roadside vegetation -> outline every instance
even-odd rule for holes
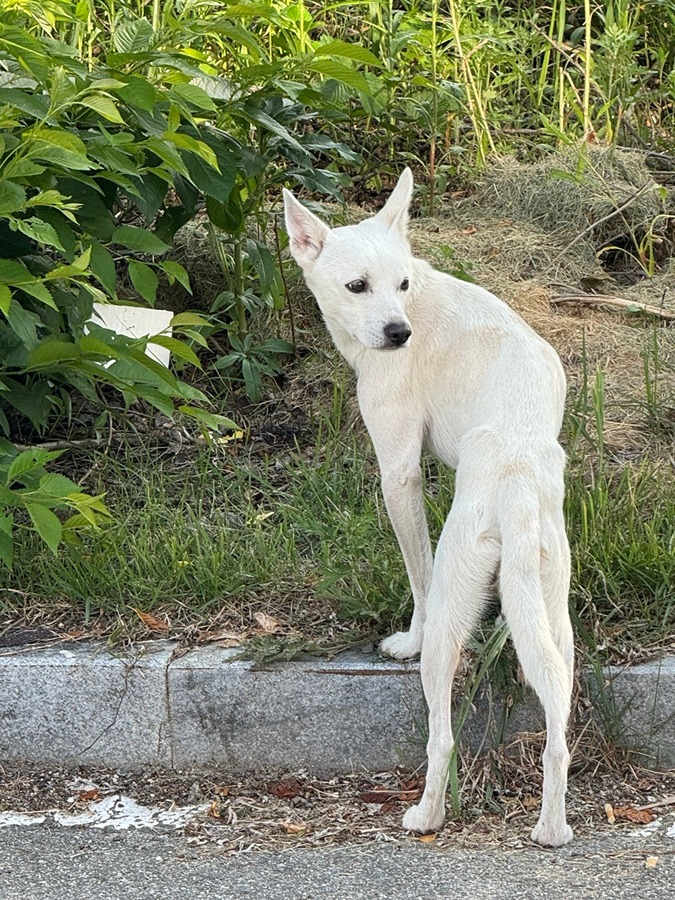
[[[419,254],[460,277],[474,278],[512,304],[560,352],[571,384],[563,439],[569,458],[567,517],[573,552],[572,601],[580,643],[597,659],[633,659],[670,645],[675,625],[675,271],[673,267],[675,150],[675,11],[669,3],[578,3],[470,2],[268,3],[12,0],[0,10],[0,430],[0,598],[5,626],[40,626],[48,635],[101,635],[113,640],[150,634],[250,645],[264,658],[338,649],[400,628],[412,606],[403,564],[381,500],[375,458],[357,416],[351,382],[286,254],[278,197],[284,184],[340,223],[377,204],[405,163],[413,167],[418,185],[412,239]],[[172,309],[172,333],[152,338],[172,351],[168,370],[145,355],[146,341],[117,336],[90,322],[94,302],[124,302]],[[452,499],[452,475],[426,462],[431,532],[438,534]],[[474,647],[492,646],[489,626]]]

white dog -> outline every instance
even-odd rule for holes
[[[316,298],[336,346],[357,374],[359,405],[378,457],[386,506],[401,548],[415,601],[411,627],[384,640],[380,649],[399,660],[421,653],[422,682],[429,709],[428,774],[421,802],[407,811],[402,826],[417,832],[436,831],[444,821],[448,768],[453,742],[450,719],[452,681],[464,642],[479,619],[494,575],[498,570],[502,607],[525,676],[537,693],[546,712],[547,742],[543,757],[544,780],[541,816],[531,836],[542,845],[560,846],[572,840],[572,831],[566,822],[565,801],[569,756],[565,735],[572,689],[574,646],[568,607],[570,560],[563,516],[564,454],[557,440],[564,408],[565,378],[557,353],[508,306],[482,288],[458,280],[413,257],[405,234],[414,179],[406,168],[382,211],[357,225],[330,229],[285,190],[285,212],[290,248]],[[420,458],[423,447],[456,470],[457,490],[433,560],[423,502]]]

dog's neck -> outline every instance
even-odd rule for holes
[[[358,374],[361,362],[365,354],[369,351],[358,341],[349,334],[336,320],[328,318],[324,316],[324,320],[336,348],[353,370]]]

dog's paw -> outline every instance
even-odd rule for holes
[[[543,846],[552,847],[559,847],[568,844],[573,838],[573,829],[566,823],[558,827],[552,827],[547,823],[540,820],[531,833],[531,839],[535,842]]]
[[[411,806],[404,815],[402,823],[402,827],[406,830],[421,833],[429,833],[438,831],[442,826],[445,818],[445,814],[443,809],[438,813],[429,814],[421,804]]]
[[[412,658],[417,656],[421,653],[422,641],[421,636],[409,632],[398,632],[385,639],[380,643],[379,648],[380,652],[387,655],[400,660]]]

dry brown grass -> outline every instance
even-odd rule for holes
[[[468,269],[474,280],[506,301],[559,352],[568,376],[571,398],[578,390],[584,367],[591,381],[599,368],[604,377],[607,420],[605,436],[608,444],[634,451],[650,441],[645,386],[645,355],[656,351],[659,364],[658,399],[667,404],[675,399],[675,328],[643,314],[575,303],[556,308],[550,303],[555,294],[591,290],[586,283],[602,285],[599,292],[675,311],[675,269],[671,264],[650,278],[639,278],[634,285],[624,286],[614,283],[601,268],[591,241],[583,240],[555,260],[575,235],[575,228],[584,229],[585,215],[575,183],[555,181],[557,193],[548,199],[552,208],[560,204],[559,222],[565,222],[565,230],[550,231],[551,219],[544,217],[540,224],[522,221],[518,216],[535,215],[529,208],[531,194],[552,165],[550,159],[546,167],[525,167],[513,162],[499,164],[488,177],[489,189],[446,206],[443,217],[414,221],[410,230],[414,252],[449,272],[458,264]],[[652,198],[640,212],[640,216],[657,214],[663,201]],[[629,153],[629,170],[634,174],[645,171]],[[499,204],[492,194],[500,187]],[[572,224],[566,223],[565,215],[573,216]],[[566,195],[574,194],[574,204]],[[448,258],[448,247],[454,255]]]

